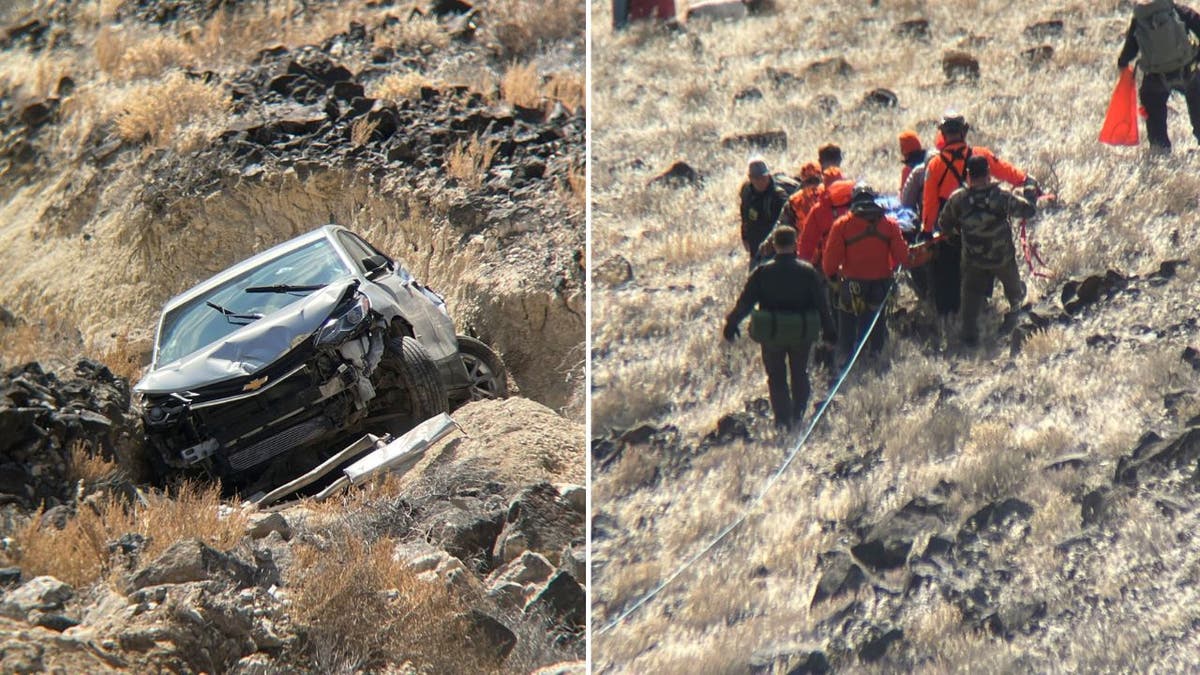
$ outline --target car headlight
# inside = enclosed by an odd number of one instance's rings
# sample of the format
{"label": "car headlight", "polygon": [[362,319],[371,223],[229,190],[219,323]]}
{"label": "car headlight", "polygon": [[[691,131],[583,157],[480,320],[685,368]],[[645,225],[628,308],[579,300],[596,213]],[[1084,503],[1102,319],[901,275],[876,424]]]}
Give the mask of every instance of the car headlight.
{"label": "car headlight", "polygon": [[314,341],[317,346],[332,345],[340,344],[351,337],[363,322],[367,320],[371,306],[368,298],[360,293],[352,302],[347,310],[338,316],[331,317],[317,332]]}

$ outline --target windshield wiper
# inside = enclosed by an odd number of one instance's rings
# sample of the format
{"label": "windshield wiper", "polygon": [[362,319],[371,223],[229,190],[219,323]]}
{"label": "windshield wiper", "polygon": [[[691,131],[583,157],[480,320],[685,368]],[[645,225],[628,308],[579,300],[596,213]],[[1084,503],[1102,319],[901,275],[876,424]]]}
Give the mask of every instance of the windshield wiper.
{"label": "windshield wiper", "polygon": [[324,288],[326,284],[315,284],[313,285],[276,285],[249,287],[243,290],[247,293],[289,293],[312,292]]}
{"label": "windshield wiper", "polygon": [[263,314],[239,314],[210,301],[206,301],[206,305],[218,311],[224,315],[229,323],[237,325],[246,325],[254,321],[262,318]]}

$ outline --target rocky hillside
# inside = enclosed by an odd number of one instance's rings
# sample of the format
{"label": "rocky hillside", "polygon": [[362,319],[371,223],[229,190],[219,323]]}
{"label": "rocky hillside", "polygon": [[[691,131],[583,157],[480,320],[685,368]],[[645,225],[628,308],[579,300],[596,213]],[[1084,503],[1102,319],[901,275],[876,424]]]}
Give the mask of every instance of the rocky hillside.
{"label": "rocky hillside", "polygon": [[[191,0],[22,0],[0,7],[0,494],[3,572],[0,612],[0,671],[351,672],[525,672],[583,659],[583,517],[584,171],[583,12],[578,3],[501,0],[462,2]],[[446,297],[460,332],[476,335],[503,355],[520,397],[468,405],[453,413],[465,432],[440,442],[409,472],[323,502],[302,500],[261,512],[221,498],[215,486],[185,483],[164,494],[136,482],[141,437],[129,390],[147,359],[158,311],[166,299],[250,254],[330,221],[354,228]]]}
{"label": "rocky hillside", "polygon": [[[1195,144],[1180,106],[1169,120],[1177,153],[1164,159],[1095,142],[1116,75],[1114,64],[1128,20],[1128,3],[972,3],[811,4],[730,23],[691,22],[680,28],[635,27],[620,35],[601,28],[595,40],[595,220],[593,494],[594,650],[596,672],[975,672],[1187,670],[1199,645],[1195,538],[1200,382],[1195,286],[1200,259]],[[761,151],[777,170],[792,170],[830,140],[843,145],[849,175],[894,192],[899,170],[896,134],[911,127],[930,143],[936,120],[947,107],[963,111],[974,129],[971,139],[1032,172],[1060,197],[1031,224],[1052,279],[1029,278],[1031,303],[1014,333],[999,332],[1003,300],[987,314],[983,348],[937,350],[917,300],[904,288],[889,317],[893,339],[885,366],[866,364],[853,374],[808,443],[759,504],[755,499],[799,439],[772,430],[758,350],[747,341],[720,346],[720,326],[745,278],[745,259],[738,243],[736,197],[748,154]],[[680,575],[628,618],[617,619],[682,566]],[[683,568],[744,512],[748,518],[707,554]],[[824,395],[828,373],[818,370],[816,399]],[[600,2],[595,26],[609,25]]]}

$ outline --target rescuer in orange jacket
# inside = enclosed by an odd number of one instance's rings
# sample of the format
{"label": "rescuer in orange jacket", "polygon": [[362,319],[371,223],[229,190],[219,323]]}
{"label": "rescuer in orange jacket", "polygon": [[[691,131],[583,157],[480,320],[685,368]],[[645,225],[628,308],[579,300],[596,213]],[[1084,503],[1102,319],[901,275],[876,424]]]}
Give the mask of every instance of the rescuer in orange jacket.
{"label": "rescuer in orange jacket", "polygon": [[828,143],[818,148],[818,160],[823,176],[825,186],[828,187],[834,182],[845,179],[845,177],[840,167],[843,159],[843,154],[841,148],[837,145],[833,143]]}
{"label": "rescuer in orange jacket", "polygon": [[817,269],[821,269],[821,260],[828,234],[837,218],[845,214],[849,209],[854,186],[854,181],[844,179],[833,183],[819,193],[817,201],[808,213],[801,231],[798,255],[801,259],[808,261]]}
{"label": "rescuer in orange jacket", "polygon": [[817,202],[824,187],[821,169],[816,162],[808,162],[801,167],[798,177],[801,188],[792,194],[780,217],[780,224],[793,227],[799,232],[802,228],[808,213]]}
{"label": "rescuer in orange jacket", "polygon": [[913,168],[924,165],[928,158],[928,153],[923,147],[919,137],[915,131],[907,130],[899,134],[898,140],[902,161],[899,188],[901,195]]}
{"label": "rescuer in orange jacket", "polygon": [[[886,299],[897,267],[915,264],[898,225],[877,202],[877,194],[869,187],[854,188],[848,213],[837,219],[829,233],[822,258],[822,268],[827,277],[837,280],[838,338],[838,362],[845,368],[857,343],[866,338],[875,314]],[[870,336],[868,348],[872,354],[878,354],[887,340],[886,323],[880,318]]]}
{"label": "rescuer in orange jacket", "polygon": [[[969,146],[965,141],[969,126],[961,115],[949,113],[941,119],[938,128],[945,140],[945,146],[926,163],[921,215],[923,233],[927,237],[932,235],[943,205],[950,196],[966,183],[965,164],[968,157],[981,156],[987,159],[990,175],[1013,185],[1037,185],[1025,172],[998,158],[987,148]],[[938,246],[932,265],[933,290],[935,309],[945,324],[951,321],[946,317],[958,313],[961,302],[961,246],[958,241],[947,240]]]}

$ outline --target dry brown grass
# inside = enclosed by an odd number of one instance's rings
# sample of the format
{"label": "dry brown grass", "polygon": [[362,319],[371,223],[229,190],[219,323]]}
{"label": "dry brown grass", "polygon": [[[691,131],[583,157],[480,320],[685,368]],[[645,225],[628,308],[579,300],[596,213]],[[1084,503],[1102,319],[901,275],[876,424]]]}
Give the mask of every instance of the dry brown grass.
{"label": "dry brown grass", "polygon": [[[110,493],[104,493],[81,504],[62,530],[40,524],[42,511],[34,512],[27,524],[13,534],[14,546],[4,554],[9,563],[19,566],[30,575],[50,575],[79,588],[95,583],[113,569],[107,544],[127,533],[139,533],[149,540],[142,556],[150,561],[175,542],[188,538],[198,538],[221,550],[231,548],[243,535],[247,521],[245,514],[236,511],[221,514],[219,486],[203,486],[185,483],[172,495],[152,493],[146,495],[146,503],[129,504]],[[104,470],[102,464],[84,462],[79,470],[90,473]]]}
{"label": "dry brown grass", "polygon": [[451,149],[447,157],[445,166],[447,174],[469,189],[477,189],[483,184],[498,147],[497,143],[491,140],[481,142],[477,134],[466,143],[459,141]]}
{"label": "dry brown grass", "polygon": [[181,72],[174,71],[161,81],[134,85],[126,90],[118,103],[113,106],[112,113],[119,134],[125,141],[144,144],[149,148],[173,147],[179,151],[184,152],[213,137],[226,117],[230,102],[229,94],[219,86],[191,79]]}
{"label": "dry brown grass", "polygon": [[71,445],[67,470],[68,480],[77,483],[81,481],[85,486],[95,484],[113,477],[122,471],[115,461],[102,457],[89,443],[82,441],[77,441]]}
{"label": "dry brown grass", "polygon": [[141,376],[142,370],[148,363],[143,363],[143,355],[150,346],[145,343],[132,340],[125,334],[121,334],[112,340],[107,347],[103,349],[97,354],[96,358],[107,366],[115,374],[126,379],[131,383],[135,383]]}
{"label": "dry brown grass", "polygon": [[478,672],[486,665],[473,652],[464,633],[467,625],[460,613],[463,607],[442,583],[419,580],[406,563],[393,557],[394,541],[385,539],[370,545],[351,535],[339,547],[324,550],[307,544],[296,547],[291,593],[297,623],[303,626],[307,637],[307,650],[316,665],[327,672],[352,672],[410,663],[420,669],[435,672]]}
{"label": "dry brown grass", "polygon": [[355,121],[351,126],[351,143],[356,147],[361,147],[369,142],[379,124],[379,119],[371,120],[364,116]]}
{"label": "dry brown grass", "polygon": [[[945,107],[959,108],[972,120],[974,142],[991,147],[1056,187],[1065,208],[1040,214],[1032,233],[1053,270],[1067,276],[1154,270],[1158,261],[1200,249],[1200,238],[1179,215],[1194,212],[1200,181],[1187,167],[1195,155],[1148,162],[1134,151],[1100,147],[1094,139],[1114,78],[1096,75],[1117,50],[1127,11],[1111,1],[1092,7],[1069,2],[1022,8],[987,0],[965,15],[952,2],[894,3],[864,10],[840,5],[791,7],[770,17],[690,25],[687,38],[643,24],[616,35],[608,29],[608,3],[593,2],[593,95],[592,262],[620,255],[632,263],[635,289],[593,284],[593,428],[597,434],[646,422],[679,426],[685,446],[695,447],[717,418],[767,394],[756,347],[744,340],[726,349],[716,334],[745,277],[745,259],[738,246],[736,196],[748,152],[722,148],[716,140],[728,133],[766,128],[786,129],[790,149],[767,153],[771,165],[794,166],[830,139],[843,144],[849,175],[894,192],[897,131],[914,127],[926,138]],[[1162,328],[1191,315],[1190,278],[1171,282],[1161,301],[1130,302],[1036,333],[1012,359],[1001,336],[998,349],[943,357],[901,337],[889,352],[892,370],[855,377],[766,505],[766,511],[627,623],[594,641],[595,668],[617,672],[741,669],[718,654],[732,633],[742,654],[773,641],[784,625],[788,634],[824,643],[830,636],[799,615],[819,572],[812,561],[827,543],[804,530],[804,523],[823,523],[835,537],[855,539],[847,523],[869,524],[945,479],[960,486],[949,507],[964,515],[997,498],[1015,496],[1035,506],[1031,536],[1000,545],[995,554],[1020,566],[1013,591],[1052,596],[1052,607],[1080,612],[1080,586],[1063,578],[1064,556],[1054,548],[1079,529],[1079,494],[1111,480],[1113,462],[1136,442],[1137,430],[1173,428],[1163,408],[1163,392],[1185,389],[1180,337],[1124,339],[1115,349],[1087,347],[1087,338],[1143,324]],[[615,521],[610,538],[593,544],[599,571],[593,589],[600,623],[655,579],[645,560],[682,559],[705,542],[705,519],[729,522],[744,505],[739,496],[779,462],[780,452],[732,461],[716,449],[675,479],[651,484],[652,459],[632,452],[594,479],[593,508]],[[1019,636],[1011,644],[963,625],[956,609],[937,604],[905,617],[906,654],[879,666],[842,663],[848,669],[904,670],[926,663],[930,672],[955,672],[968,662],[983,672],[1046,667],[1064,653],[1081,669],[1127,666],[1142,643],[1111,616],[1137,622],[1130,591],[1096,628],[1126,655],[1098,660],[1085,654],[1107,640],[1076,651],[1069,637]],[[894,24],[919,15],[929,19],[939,46],[986,25],[989,42],[972,48],[986,75],[979,87],[947,85],[938,65],[912,63],[914,45],[892,34]],[[1176,580],[1143,570],[1146,557],[1119,543],[1117,549],[1071,568],[1096,574],[1103,595],[1126,588],[1172,588]],[[1055,82],[1071,82],[1070,93],[1046,86],[1045,71],[1033,71],[1012,55],[1028,23],[1062,16],[1068,32],[1056,41]],[[744,583],[756,614],[730,627],[727,607],[701,600],[709,579],[744,579],[743,560],[773,560],[766,592]],[[1195,552],[1169,537],[1191,526],[1153,517],[1143,503],[1131,516],[1146,523],[1119,536],[1171,561]],[[773,87],[764,66],[795,72],[832,56],[845,56],[855,68],[853,75],[811,77],[800,87]],[[702,187],[676,190],[647,185],[649,178],[680,158],[709,175]],[[834,462],[883,446],[880,464],[865,476],[833,481],[827,474]],[[887,111],[857,110],[862,94],[881,85],[899,93],[901,108]],[[1055,457],[1081,451],[1089,457],[1083,469],[1044,469]],[[830,116],[813,112],[810,101],[821,93],[837,98],[842,110]],[[1171,135],[1183,149],[1192,150],[1185,116],[1174,115]],[[732,105],[734,94],[752,84],[764,90],[763,101]],[[1030,280],[1031,301],[1059,290],[1053,283]],[[752,431],[763,448],[779,442],[758,425]],[[1186,650],[1173,647],[1165,669]],[[727,517],[714,516],[714,503],[728,509]]]}
{"label": "dry brown grass", "polygon": [[412,99],[418,95],[422,87],[431,86],[436,87],[437,83],[430,80],[418,72],[407,72],[403,73],[391,73],[373,85],[370,93],[373,97],[396,101]]}
{"label": "dry brown grass", "polygon": [[536,65],[532,63],[520,64],[515,63],[507,68],[501,80],[500,86],[501,96],[503,100],[509,103],[526,107],[535,107],[539,105],[542,98],[541,80]]}
{"label": "dry brown grass", "polygon": [[583,3],[576,0],[549,0],[543,3],[536,3],[525,0],[499,0],[489,5],[488,17],[491,31],[504,57],[514,57],[526,54],[537,49],[542,45],[559,40],[582,37],[585,24],[585,12]]}
{"label": "dry brown grass", "polygon": [[587,95],[586,84],[582,75],[575,72],[557,72],[551,74],[543,85],[543,92],[550,98],[561,101],[570,111],[575,111],[581,106],[585,106],[587,102]]}

